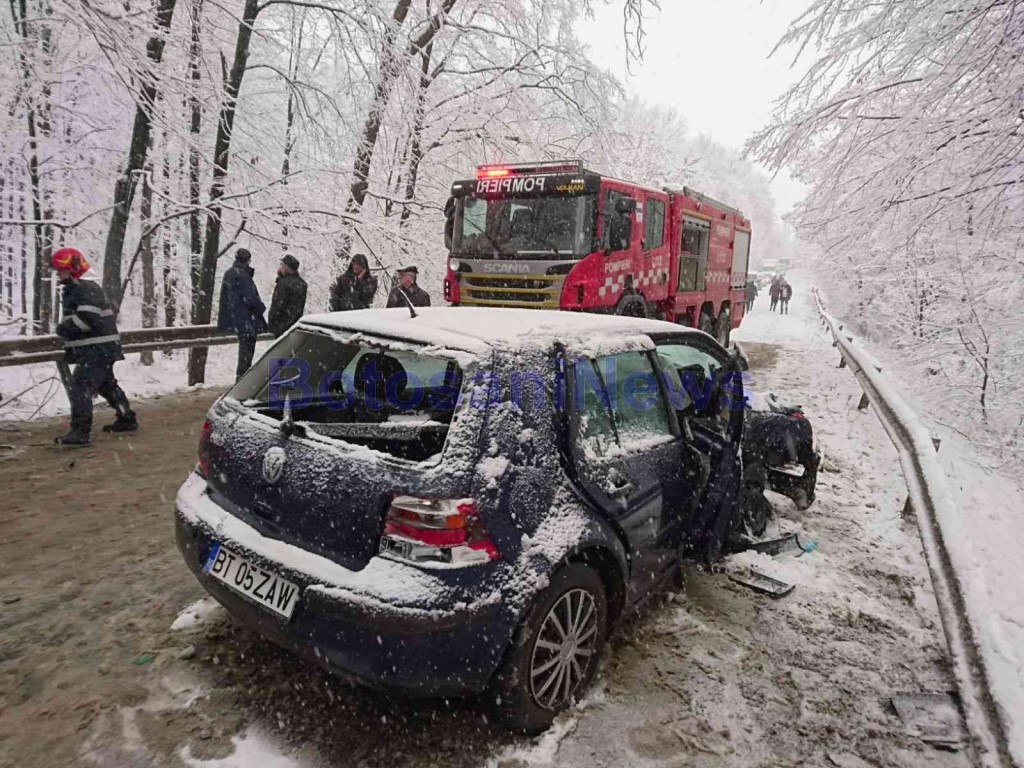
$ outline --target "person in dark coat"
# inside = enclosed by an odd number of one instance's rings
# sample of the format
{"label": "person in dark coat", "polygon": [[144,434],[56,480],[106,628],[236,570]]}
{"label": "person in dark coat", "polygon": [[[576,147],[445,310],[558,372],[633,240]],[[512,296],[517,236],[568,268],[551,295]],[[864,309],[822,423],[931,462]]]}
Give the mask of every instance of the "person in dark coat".
{"label": "person in dark coat", "polygon": [[329,305],[330,311],[344,311],[369,308],[376,294],[378,286],[377,279],[373,277],[370,271],[367,259],[364,254],[358,253],[352,257],[347,271],[339,276],[331,291]]}
{"label": "person in dark coat", "polygon": [[64,340],[65,362],[76,364],[67,387],[71,410],[71,426],[68,434],[56,440],[59,444],[71,446],[87,445],[90,441],[93,418],[92,400],[96,394],[101,395],[116,412],[116,421],[103,427],[104,432],[123,432],[137,430],[138,422],[125,394],[118,384],[113,371],[114,363],[124,359],[114,311],[102,288],[94,282],[81,279],[90,266],[80,251],[73,248],[60,248],[52,254],[51,263],[62,286],[62,320],[56,330]]}
{"label": "person in dark coat", "polygon": [[747,283],[745,291],[745,295],[746,309],[748,312],[752,311],[754,303],[758,295],[758,289],[755,283],[752,280]]}
{"label": "person in dark coat", "polygon": [[779,301],[781,295],[782,281],[780,277],[775,277],[772,282],[769,290],[770,302],[770,311],[774,312]]}
{"label": "person in dark coat", "polygon": [[788,305],[792,295],[792,286],[783,278],[781,282],[779,299],[780,301],[780,313],[784,314],[788,314]]}
{"label": "person in dark coat", "polygon": [[236,381],[251,367],[254,354],[257,335],[268,330],[263,314],[265,308],[253,279],[254,269],[248,265],[252,256],[247,249],[239,248],[236,253],[236,259],[232,267],[227,270],[223,276],[219,304],[218,329],[224,331],[235,331],[239,341],[238,359],[236,371]]}
{"label": "person in dark coat", "polygon": [[299,261],[289,253],[282,258],[268,316],[268,324],[271,333],[278,337],[284,334],[304,314],[307,295],[307,285],[305,280],[299,276]]}
{"label": "person in dark coat", "polygon": [[[403,307],[407,308],[410,304],[415,307],[430,307],[430,296],[416,284],[418,270],[414,265],[397,270],[399,284],[392,289],[387,302],[387,308]],[[409,298],[407,302],[405,297]]]}

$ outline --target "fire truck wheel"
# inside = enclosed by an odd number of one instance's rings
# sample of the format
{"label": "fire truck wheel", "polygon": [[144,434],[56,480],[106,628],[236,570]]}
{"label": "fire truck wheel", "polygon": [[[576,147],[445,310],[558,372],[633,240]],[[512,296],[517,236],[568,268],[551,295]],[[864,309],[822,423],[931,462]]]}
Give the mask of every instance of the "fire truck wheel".
{"label": "fire truck wheel", "polygon": [[646,306],[641,296],[636,294],[625,296],[621,299],[616,309],[616,314],[618,315],[643,318],[647,317]]}
{"label": "fire truck wheel", "polygon": [[731,329],[731,314],[728,308],[724,308],[719,316],[717,323],[715,336],[718,341],[723,347],[728,348],[730,339]]}
{"label": "fire truck wheel", "polygon": [[709,313],[702,311],[699,317],[698,329],[712,336],[716,336],[715,321]]}

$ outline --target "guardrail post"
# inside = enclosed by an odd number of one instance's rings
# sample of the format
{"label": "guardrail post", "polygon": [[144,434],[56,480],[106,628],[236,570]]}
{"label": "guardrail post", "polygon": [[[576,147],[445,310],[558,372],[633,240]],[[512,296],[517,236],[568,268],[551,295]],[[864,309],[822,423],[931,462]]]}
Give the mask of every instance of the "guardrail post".
{"label": "guardrail post", "polygon": [[846,367],[847,364],[845,356],[841,356],[840,362],[838,367],[841,369]]}
{"label": "guardrail post", "polygon": [[858,410],[864,410],[869,406],[870,402],[868,397],[866,393],[862,392],[860,400],[857,407]]}
{"label": "guardrail post", "polygon": [[901,515],[904,520],[907,520],[912,518],[914,514],[914,509],[912,501],[909,495],[908,496],[903,507]]}
{"label": "guardrail post", "polygon": [[935,450],[937,452],[939,451],[941,444],[941,438],[932,437],[931,440]]}

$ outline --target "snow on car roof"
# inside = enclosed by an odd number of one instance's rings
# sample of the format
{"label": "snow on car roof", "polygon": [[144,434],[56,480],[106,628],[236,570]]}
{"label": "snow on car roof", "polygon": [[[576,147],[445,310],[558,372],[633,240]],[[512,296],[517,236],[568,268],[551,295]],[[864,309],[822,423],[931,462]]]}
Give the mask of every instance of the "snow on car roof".
{"label": "snow on car roof", "polygon": [[411,317],[407,309],[373,309],[317,314],[304,317],[301,323],[341,330],[354,331],[474,352],[485,352],[488,347],[502,347],[545,346],[556,340],[568,343],[581,340],[591,342],[601,337],[622,337],[654,333],[697,332],[691,329],[664,321],[578,312],[504,308],[446,307],[417,308],[417,317]]}

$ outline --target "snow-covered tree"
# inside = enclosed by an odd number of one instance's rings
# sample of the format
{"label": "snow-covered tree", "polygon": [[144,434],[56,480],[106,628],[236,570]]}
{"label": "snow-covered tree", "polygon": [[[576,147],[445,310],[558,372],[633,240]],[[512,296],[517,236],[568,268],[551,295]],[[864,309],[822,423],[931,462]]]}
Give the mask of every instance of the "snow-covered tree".
{"label": "snow-covered tree", "polygon": [[1024,17],[1015,3],[976,0],[919,2],[896,0],[815,0],[779,43],[814,57],[806,75],[782,96],[771,123],[750,142],[749,151],[774,169],[787,163],[811,189],[795,220],[801,237],[818,245],[829,275],[839,279],[850,304],[842,309],[871,332],[884,334],[916,362],[923,377],[945,383],[951,417],[962,417],[961,424],[988,419],[1009,446],[1021,434],[1020,410],[1024,392],[1017,377],[1024,332],[1020,311],[1024,192]]}

